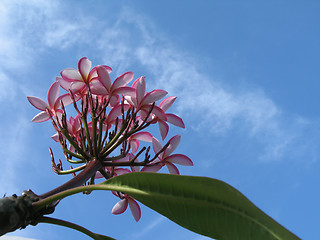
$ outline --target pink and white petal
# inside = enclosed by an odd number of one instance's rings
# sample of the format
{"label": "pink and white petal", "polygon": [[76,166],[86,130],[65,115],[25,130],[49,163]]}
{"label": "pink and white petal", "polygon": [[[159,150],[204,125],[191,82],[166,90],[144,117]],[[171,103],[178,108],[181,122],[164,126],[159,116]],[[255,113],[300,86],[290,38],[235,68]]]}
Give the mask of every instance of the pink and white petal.
{"label": "pink and white petal", "polygon": [[111,89],[111,79],[109,75],[108,70],[103,66],[97,66],[97,72],[99,81],[102,83],[104,87],[110,91]]}
{"label": "pink and white petal", "polygon": [[87,79],[90,83],[91,79],[96,78],[98,78],[97,69],[95,66],[89,73],[89,74]]}
{"label": "pink and white petal", "polygon": [[60,86],[59,81],[58,83],[57,81],[53,83],[50,87],[47,94],[48,103],[51,108],[54,108],[54,106],[58,98],[60,91]]}
{"label": "pink and white petal", "polygon": [[165,151],[164,157],[167,157],[176,149],[180,142],[181,137],[180,135],[176,135],[170,139],[169,142],[170,142],[166,150]]}
{"label": "pink and white petal", "polygon": [[104,178],[104,177],[100,172],[96,172],[95,176],[95,180],[96,179]]}
{"label": "pink and white petal", "polygon": [[140,166],[130,166],[132,172],[140,172]]}
{"label": "pink and white petal", "polygon": [[92,63],[88,58],[84,57],[80,59],[78,63],[78,68],[81,75],[84,81],[85,80],[89,77],[88,76],[92,65]]}
{"label": "pink and white petal", "polygon": [[168,169],[170,174],[174,174],[178,175],[180,174],[178,168],[173,164],[169,162],[167,162],[165,163]]}
{"label": "pink and white petal", "polygon": [[146,94],[145,95],[141,101],[141,103],[139,104],[144,105],[149,104],[157,101],[162,98],[166,95],[167,95],[167,92],[163,90],[157,89],[150,92],[149,92]]}
{"label": "pink and white petal", "polygon": [[162,109],[155,105],[152,110],[152,113],[158,117],[160,119],[164,121],[168,120],[167,119],[166,115]]}
{"label": "pink and white petal", "polygon": [[66,69],[62,71],[61,70],[61,75],[64,80],[67,81],[71,82],[78,81],[82,81],[82,78],[79,71],[75,69],[71,68],[67,68],[69,69]]}
{"label": "pink and white petal", "polygon": [[136,90],[136,95],[137,103],[140,104],[141,102],[141,101],[145,95],[145,91],[146,87],[145,78],[143,75],[142,77],[138,78],[134,83],[132,87],[134,87]]}
{"label": "pink and white petal", "polygon": [[126,87],[121,87],[117,88],[112,91],[114,95],[115,94],[120,94],[126,96],[135,97],[136,95],[136,89],[135,89],[131,87],[125,86]]}
{"label": "pink and white petal", "polygon": [[[153,149],[156,155],[162,148],[162,146],[159,140],[154,137],[153,137],[152,141]],[[160,155],[159,153],[159,158],[162,159],[162,157],[163,153],[161,153]]]}
{"label": "pink and white petal", "polygon": [[168,113],[167,115],[166,113],[167,121],[168,122],[176,126],[183,128],[185,128],[185,126],[183,120],[179,117],[173,114]]}
{"label": "pink and white petal", "polygon": [[36,108],[42,111],[45,111],[48,107],[49,109],[49,105],[45,102],[39,98],[31,96],[27,96],[28,101]]}
{"label": "pink and white petal", "polygon": [[86,85],[84,82],[74,82],[71,84],[71,88],[70,90],[74,93],[76,93],[80,91],[87,86]]}
{"label": "pink and white petal", "polygon": [[[61,103],[62,102],[64,106],[65,106],[69,105],[73,103],[73,100],[69,93],[65,94],[64,94],[59,97],[58,98],[56,101],[55,106],[54,104],[53,109],[57,110],[59,108],[62,106]],[[79,98],[79,96],[75,96],[75,97],[76,102]]]}
{"label": "pink and white petal", "polygon": [[98,95],[106,95],[108,94],[108,90],[105,87],[98,79],[99,78],[93,78],[90,83],[90,89],[93,94]]}
{"label": "pink and white petal", "polygon": [[141,217],[141,210],[137,202],[132,198],[128,196],[127,196],[130,209],[133,216],[136,221],[138,222]]}
{"label": "pink and white petal", "polygon": [[120,101],[120,99],[121,99],[119,95],[115,94],[113,94],[109,100],[109,103],[111,107],[114,107],[118,105]]}
{"label": "pink and white petal", "polygon": [[136,153],[139,147],[139,141],[135,139],[132,139],[130,142],[131,151],[133,154]]}
{"label": "pink and white petal", "polygon": [[110,75],[111,71],[112,73],[112,68],[106,65],[100,65],[103,66],[105,69],[106,67],[106,69]]}
{"label": "pink and white petal", "polygon": [[153,137],[150,133],[145,131],[141,131],[141,132],[136,133],[131,136],[132,139],[136,139],[147,142],[152,142]]}
{"label": "pink and white petal", "polygon": [[56,133],[50,137],[54,140],[54,141],[59,142],[59,135],[60,134]]}
{"label": "pink and white petal", "polygon": [[161,120],[158,120],[159,128],[162,139],[163,140],[165,139],[168,133],[169,129],[169,127],[167,123]]}
{"label": "pink and white petal", "polygon": [[112,210],[112,214],[117,214],[115,215],[123,213],[127,208],[128,206],[128,202],[127,198],[121,200],[115,204]]}
{"label": "pink and white petal", "polygon": [[159,105],[160,108],[165,112],[170,108],[176,99],[178,97],[173,96],[172,97],[168,97],[162,101]]}
{"label": "pink and white petal", "polygon": [[72,82],[68,81],[67,81],[61,77],[56,77],[56,81],[58,81],[61,87],[67,91],[68,91],[72,88],[71,87]]}
{"label": "pink and white petal", "polygon": [[128,169],[124,168],[116,168],[115,170],[115,174],[118,175],[116,176],[130,173],[132,172]]}
{"label": "pink and white petal", "polygon": [[169,162],[185,166],[193,166],[193,163],[191,159],[185,155],[181,154],[175,154],[171,155],[165,158],[165,161],[168,162]]}
{"label": "pink and white petal", "polygon": [[112,85],[112,90],[116,89],[120,87],[126,86],[131,80],[132,82],[133,76],[134,78],[134,73],[132,72],[127,72],[123,74],[118,77],[117,78]]}
{"label": "pink and white petal", "polygon": [[152,166],[146,166],[141,169],[141,172],[157,172],[164,166],[160,163]]}
{"label": "pink and white petal", "polygon": [[43,122],[49,120],[50,118],[46,111],[43,111],[41,112],[35,116],[32,120],[32,122]]}
{"label": "pink and white petal", "polygon": [[137,107],[137,101],[135,97],[127,96],[125,96],[126,103],[127,101],[131,106],[136,107]]}
{"label": "pink and white petal", "polygon": [[108,117],[108,121],[111,122],[111,121],[116,119],[116,118],[122,114],[122,109],[123,109],[125,113],[130,107],[130,105],[126,104],[123,105],[121,104],[113,108],[112,109],[109,113]]}

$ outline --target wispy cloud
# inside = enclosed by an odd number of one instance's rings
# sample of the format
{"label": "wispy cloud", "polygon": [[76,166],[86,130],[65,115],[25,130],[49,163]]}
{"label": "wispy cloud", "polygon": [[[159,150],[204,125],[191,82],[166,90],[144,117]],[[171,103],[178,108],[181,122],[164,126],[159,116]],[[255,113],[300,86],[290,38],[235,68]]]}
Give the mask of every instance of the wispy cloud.
{"label": "wispy cloud", "polygon": [[134,233],[132,237],[134,239],[140,239],[144,236],[150,233],[153,229],[158,228],[159,228],[161,223],[165,220],[165,217],[161,216],[159,217],[158,217],[153,221],[144,227],[143,230],[139,231],[138,233]]}
{"label": "wispy cloud", "polygon": [[31,238],[18,237],[14,236],[2,236],[1,238],[0,236],[0,240],[35,240],[37,239]]}
{"label": "wispy cloud", "polygon": [[115,25],[108,25],[104,38],[100,39],[99,46],[107,62],[111,60],[121,71],[128,66],[140,66],[148,80],[152,80],[153,87],[165,88],[172,95],[177,95],[183,101],[178,101],[176,107],[182,116],[187,120],[194,130],[203,131],[208,129],[215,134],[227,134],[236,129],[243,129],[247,134],[247,138],[261,143],[264,147],[263,153],[259,156],[261,160],[280,159],[294,150],[299,154],[297,149],[304,150],[300,148],[301,142],[305,137],[304,132],[306,128],[313,127],[313,123],[301,117],[292,115],[284,111],[269,97],[264,93],[263,89],[256,87],[240,91],[237,86],[229,87],[224,84],[223,80],[216,79],[216,77],[200,71],[201,67],[197,61],[198,57],[172,44],[169,38],[148,19],[142,15],[137,16],[128,8],[123,8],[120,16]]}

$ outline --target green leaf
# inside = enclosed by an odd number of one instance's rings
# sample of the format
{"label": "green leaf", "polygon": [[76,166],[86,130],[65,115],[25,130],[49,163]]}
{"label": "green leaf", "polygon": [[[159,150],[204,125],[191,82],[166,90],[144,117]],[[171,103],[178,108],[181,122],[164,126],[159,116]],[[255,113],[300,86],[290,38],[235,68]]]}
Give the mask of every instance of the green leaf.
{"label": "green leaf", "polygon": [[232,240],[236,239],[243,240],[296,240],[300,239],[263,212],[252,203],[242,194],[237,190],[231,186],[219,180],[203,177],[184,176],[154,173],[148,173],[139,172],[122,175],[112,178],[100,184],[83,186],[67,190],[34,203],[33,207],[35,210],[43,208],[48,204],[55,201],[80,192],[94,190],[107,190],[123,192],[130,195],[142,203],[175,222],[183,227],[200,234],[220,240]]}
{"label": "green leaf", "polygon": [[252,203],[242,194],[238,190],[223,182],[212,178],[173,175],[153,173],[140,173],[142,172],[122,175],[111,179],[103,183],[108,186],[130,195],[145,205],[151,208],[185,228],[197,233],[213,238],[221,240],[238,239],[251,240],[294,240],[299,238],[264,213]]}

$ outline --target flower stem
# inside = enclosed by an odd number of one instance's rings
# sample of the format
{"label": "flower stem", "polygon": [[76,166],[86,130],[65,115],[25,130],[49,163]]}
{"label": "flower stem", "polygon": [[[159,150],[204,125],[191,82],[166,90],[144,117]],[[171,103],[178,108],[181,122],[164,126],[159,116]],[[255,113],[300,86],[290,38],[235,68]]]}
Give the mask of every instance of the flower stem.
{"label": "flower stem", "polygon": [[70,180],[64,184],[48,192],[38,196],[43,199],[53,195],[60,192],[76,187],[83,185],[86,181],[92,177],[102,166],[101,162],[99,160],[95,159],[91,160],[93,161],[88,162],[84,170],[75,177]]}

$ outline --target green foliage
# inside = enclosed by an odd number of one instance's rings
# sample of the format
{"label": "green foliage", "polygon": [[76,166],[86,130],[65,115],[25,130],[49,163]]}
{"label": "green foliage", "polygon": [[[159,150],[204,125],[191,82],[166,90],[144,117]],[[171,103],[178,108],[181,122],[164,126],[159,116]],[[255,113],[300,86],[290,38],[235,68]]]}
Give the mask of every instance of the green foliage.
{"label": "green foliage", "polygon": [[263,212],[258,208],[236,189],[229,185],[219,180],[204,177],[200,177],[138,172],[123,175],[112,178],[100,184],[83,186],[71,189],[57,194],[35,203],[34,207],[40,209],[50,203],[76,193],[93,190],[109,190],[123,192],[128,194],[145,205],[170,219],[181,226],[199,234],[220,240],[233,240],[237,239],[242,240],[296,240],[300,239]]}
{"label": "green foliage", "polygon": [[229,239],[235,239],[254,240],[258,239],[269,240],[294,240],[299,238],[279,224],[259,209],[237,190],[224,182],[214,179],[203,177],[184,176],[163,174],[147,173],[133,173],[119,176],[106,181],[105,185],[117,187],[118,191],[127,193],[145,205],[151,208],[185,228],[200,234],[220,240]]}

